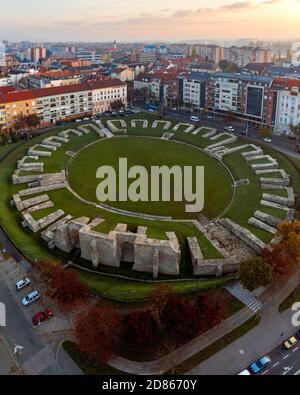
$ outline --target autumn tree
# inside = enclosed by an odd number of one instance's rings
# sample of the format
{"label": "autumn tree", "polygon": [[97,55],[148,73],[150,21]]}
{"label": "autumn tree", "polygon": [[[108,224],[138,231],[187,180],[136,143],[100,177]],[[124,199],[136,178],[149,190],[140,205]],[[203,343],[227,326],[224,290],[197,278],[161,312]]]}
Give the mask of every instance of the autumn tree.
{"label": "autumn tree", "polygon": [[173,294],[171,287],[165,284],[160,284],[155,286],[154,286],[148,297],[147,301],[148,303],[148,308],[150,311],[156,322],[158,328],[161,328],[161,315],[169,299]]}
{"label": "autumn tree", "polygon": [[241,264],[240,273],[240,279],[243,286],[249,290],[252,291],[262,286],[266,286],[273,282],[274,278],[274,270],[268,262],[268,260],[264,261],[262,257],[254,257],[254,258]]}
{"label": "autumn tree", "polygon": [[158,335],[158,330],[156,322],[153,316],[149,310],[140,310],[131,312],[125,315],[122,320],[122,340],[125,346],[130,349],[137,350],[143,350],[148,347],[153,345]]}
{"label": "autumn tree", "polygon": [[271,136],[272,134],[270,130],[265,126],[261,126],[258,131],[259,136],[263,138],[267,138]]}
{"label": "autumn tree", "polygon": [[166,340],[170,342],[176,347],[192,339],[197,336],[200,330],[200,324],[199,320],[197,316],[197,308],[195,304],[191,301],[187,299],[180,295],[171,295],[168,300],[163,309],[161,315],[161,322],[164,328]]}
{"label": "autumn tree", "polygon": [[86,301],[90,296],[88,288],[79,280],[77,274],[73,271],[65,269],[60,265],[50,262],[39,262],[37,265],[37,269],[40,275],[41,279],[45,282],[47,295],[56,300],[59,306],[63,310],[70,310],[80,302]]}
{"label": "autumn tree", "polygon": [[273,246],[272,250],[266,249],[262,252],[262,256],[265,262],[272,267],[275,278],[277,279],[288,276],[292,270],[292,264],[282,242]]}
{"label": "autumn tree", "polygon": [[75,340],[80,351],[86,354],[94,361],[100,363],[107,363],[111,358],[113,354],[117,352],[119,342],[121,322],[121,317],[113,308],[106,306],[93,306],[86,312],[79,315],[75,323],[74,332]]}
{"label": "autumn tree", "polygon": [[111,103],[111,109],[114,111],[118,111],[125,107],[124,102],[123,104],[122,100],[117,100]]}
{"label": "autumn tree", "polygon": [[33,129],[37,128],[40,124],[40,120],[38,116],[36,115],[38,114],[29,114],[27,117],[27,124],[29,128],[33,128]]}
{"label": "autumn tree", "polygon": [[225,319],[227,303],[226,305],[226,300],[222,299],[216,295],[208,294],[200,294],[196,296],[195,302],[197,309],[197,315],[200,322],[201,327],[202,331],[205,331],[212,328],[218,324]]}

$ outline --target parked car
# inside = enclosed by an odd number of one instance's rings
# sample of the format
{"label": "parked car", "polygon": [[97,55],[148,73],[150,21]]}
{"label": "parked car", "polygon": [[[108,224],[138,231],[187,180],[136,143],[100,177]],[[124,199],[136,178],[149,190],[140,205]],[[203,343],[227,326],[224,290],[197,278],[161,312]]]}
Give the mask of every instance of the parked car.
{"label": "parked car", "polygon": [[298,342],[297,338],[294,336],[290,337],[289,339],[284,342],[284,348],[287,350],[289,350],[295,346]]}
{"label": "parked car", "polygon": [[22,300],[22,304],[23,306],[27,306],[35,302],[39,299],[40,299],[40,293],[37,291],[33,291],[24,298]]}
{"label": "parked car", "polygon": [[232,126],[228,126],[224,128],[226,130],[230,132],[235,132],[235,128]]}
{"label": "parked car", "polygon": [[112,111],[114,112],[111,112],[110,116],[111,114],[111,117],[117,117],[118,113],[116,111]]}
{"label": "parked car", "polygon": [[27,286],[30,285],[31,281],[29,278],[25,278],[21,280],[16,283],[16,288],[19,292],[20,291]]}
{"label": "parked car", "polygon": [[248,369],[244,369],[246,370],[241,371],[238,375],[250,376],[251,375]]}
{"label": "parked car", "polygon": [[251,371],[255,374],[258,373],[267,367],[271,362],[271,360],[269,356],[264,356],[255,362],[250,366]]}
{"label": "parked car", "polygon": [[33,317],[32,322],[35,326],[37,326],[43,322],[48,320],[52,318],[53,316],[53,314],[51,310],[49,309],[45,309],[47,310],[39,312]]}
{"label": "parked car", "polygon": [[270,138],[264,138],[263,141],[269,143],[273,142],[272,141],[272,139]]}
{"label": "parked car", "polygon": [[190,119],[190,121],[195,122],[199,122],[200,120],[200,118],[196,116],[191,116]]}
{"label": "parked car", "polygon": [[90,121],[90,118],[89,117],[85,117],[84,119],[83,117],[83,121]]}
{"label": "parked car", "polygon": [[83,121],[80,119],[76,119],[75,122],[77,123],[81,123]]}

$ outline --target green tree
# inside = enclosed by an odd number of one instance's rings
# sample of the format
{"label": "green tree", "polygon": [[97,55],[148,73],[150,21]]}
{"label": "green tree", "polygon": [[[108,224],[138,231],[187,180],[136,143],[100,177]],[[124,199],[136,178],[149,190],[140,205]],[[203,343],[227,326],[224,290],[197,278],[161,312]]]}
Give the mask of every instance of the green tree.
{"label": "green tree", "polygon": [[267,138],[271,136],[272,134],[270,130],[265,126],[261,126],[258,131],[260,137],[265,138]]}
{"label": "green tree", "polygon": [[270,284],[274,281],[274,275],[273,268],[267,263],[265,263],[262,257],[256,257],[241,264],[240,273],[240,280],[244,287],[251,291],[255,290],[261,286],[266,286]]}
{"label": "green tree", "polygon": [[292,125],[291,123],[290,128],[290,129],[297,139],[299,139],[300,135],[300,123],[296,125]]}

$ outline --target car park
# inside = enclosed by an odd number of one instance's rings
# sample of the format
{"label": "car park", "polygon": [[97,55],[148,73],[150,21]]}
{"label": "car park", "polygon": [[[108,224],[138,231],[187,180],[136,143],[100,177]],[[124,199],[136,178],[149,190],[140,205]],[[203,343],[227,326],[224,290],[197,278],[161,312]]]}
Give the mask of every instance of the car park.
{"label": "car park", "polygon": [[40,325],[41,323],[51,319],[52,317],[53,319],[53,314],[51,310],[49,309],[44,310],[46,311],[41,311],[36,314],[35,315],[32,320],[32,323],[36,326]]}
{"label": "car park", "polygon": [[271,362],[271,360],[269,356],[264,356],[252,364],[250,367],[252,373],[256,374],[260,372],[266,368]]}
{"label": "car park", "polygon": [[297,338],[294,336],[291,337],[283,343],[285,344],[283,345],[286,350],[289,350],[295,346],[298,342]]}
{"label": "car park", "polygon": [[29,285],[30,285],[31,281],[29,278],[25,278],[23,279],[22,279],[16,283],[16,288],[18,291],[22,291],[21,290]]}
{"label": "car park", "polygon": [[24,298],[22,300],[22,304],[23,306],[27,306],[35,302],[40,299],[40,293],[37,291],[33,291]]}

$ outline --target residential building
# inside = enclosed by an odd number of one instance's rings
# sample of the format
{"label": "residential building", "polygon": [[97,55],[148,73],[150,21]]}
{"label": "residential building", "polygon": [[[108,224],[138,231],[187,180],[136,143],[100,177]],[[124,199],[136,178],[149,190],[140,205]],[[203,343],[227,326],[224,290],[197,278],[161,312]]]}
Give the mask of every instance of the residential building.
{"label": "residential building", "polygon": [[46,49],[42,47],[38,47],[36,48],[30,48],[26,50],[25,56],[26,60],[30,62],[37,63],[42,59],[46,58]]}
{"label": "residential building", "polygon": [[229,62],[235,64],[239,67],[243,67],[250,63],[271,63],[272,59],[272,54],[271,50],[258,47],[241,47],[233,46],[228,48],[224,48],[223,58]]}
{"label": "residential building", "polygon": [[197,56],[204,60],[211,61],[217,64],[224,58],[223,48],[219,46],[215,45],[205,45],[200,44],[198,45],[190,46],[188,50],[188,52],[189,56],[193,57]]}
{"label": "residential building", "polygon": [[119,66],[112,70],[111,77],[118,79],[124,82],[127,81],[133,81],[135,77],[135,73],[134,73],[133,69],[130,68],[126,66]]}
{"label": "residential building", "polygon": [[109,79],[111,80],[101,80],[72,85],[21,91],[0,92],[0,121],[5,130],[9,130],[13,128],[20,114],[27,115],[34,113],[38,115],[42,125],[49,125],[54,124],[58,121],[89,115],[93,113],[103,112],[111,109],[111,103],[120,99],[126,106],[127,102],[127,88],[126,84],[118,80]]}
{"label": "residential building", "polygon": [[281,134],[291,134],[290,125],[296,125],[300,124],[300,80],[286,79],[282,78],[274,79],[273,85],[273,89],[277,99],[275,129],[275,131]]}
{"label": "residential building", "polygon": [[5,44],[1,41],[0,42],[0,67],[6,67],[6,48]]}
{"label": "residential building", "polygon": [[214,116],[218,116],[224,118],[233,118],[238,121],[245,123],[254,127],[258,127],[264,125],[271,129],[274,127],[273,110],[272,78],[267,77],[228,73],[216,73],[212,75],[207,83],[206,94],[206,112]]}
{"label": "residential building", "polygon": [[111,105],[113,102],[120,101],[124,104],[125,108],[127,105],[127,85],[121,81],[115,79],[113,80],[105,80],[93,81],[90,86],[91,86],[92,92],[93,112],[94,114],[103,113],[107,111],[111,111]]}
{"label": "residential building", "polygon": [[182,106],[188,107],[197,112],[203,111],[205,109],[206,91],[206,84],[210,77],[210,74],[206,73],[201,73],[195,72],[185,76],[179,76],[179,104]]}

